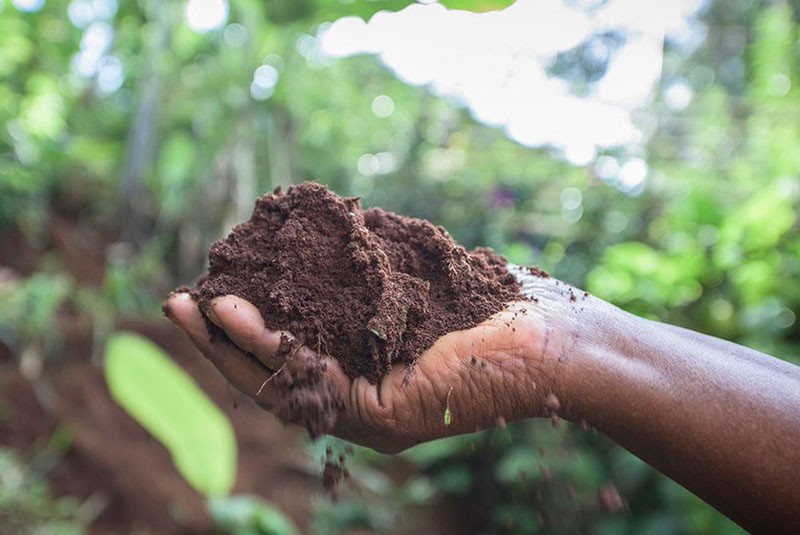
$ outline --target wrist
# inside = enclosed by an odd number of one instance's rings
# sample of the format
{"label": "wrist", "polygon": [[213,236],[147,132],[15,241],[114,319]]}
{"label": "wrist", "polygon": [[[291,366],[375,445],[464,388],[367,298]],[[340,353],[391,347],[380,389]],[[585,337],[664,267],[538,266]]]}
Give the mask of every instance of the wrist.
{"label": "wrist", "polygon": [[[558,380],[562,417],[572,422],[586,424],[603,429],[615,410],[625,410],[620,404],[620,400],[625,399],[626,375],[632,368],[625,363],[630,359],[635,339],[624,334],[634,332],[646,332],[636,328],[636,322],[643,320],[593,296],[587,295],[574,312],[575,319],[570,343],[559,369]],[[642,368],[647,363],[641,362]]]}
{"label": "wrist", "polygon": [[632,369],[625,362],[635,340],[625,333],[646,332],[635,323],[644,321],[584,291],[551,277],[537,275],[524,268],[510,268],[522,285],[522,291],[531,300],[529,308],[533,313],[533,327],[529,337],[530,343],[525,352],[528,356],[528,370],[520,390],[527,398],[526,417],[557,416],[574,422],[598,425],[608,418],[608,413],[620,407],[609,407],[609,401],[625,396],[619,391],[625,383],[624,374]]}
{"label": "wrist", "polygon": [[565,402],[571,396],[571,383],[567,376],[575,367],[573,363],[581,336],[583,316],[587,305],[594,299],[586,292],[554,278],[519,272],[515,274],[523,287],[522,291],[531,300],[522,305],[527,311],[530,327],[525,350],[527,369],[519,387],[526,399],[526,417],[564,416]]}

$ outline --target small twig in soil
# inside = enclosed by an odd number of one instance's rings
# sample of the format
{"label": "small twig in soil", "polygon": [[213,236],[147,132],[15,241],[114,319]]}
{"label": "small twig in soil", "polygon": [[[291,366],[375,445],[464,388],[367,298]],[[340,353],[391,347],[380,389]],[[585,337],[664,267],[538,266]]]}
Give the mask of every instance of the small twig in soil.
{"label": "small twig in soil", "polygon": [[289,362],[295,355],[302,345],[298,344],[293,350],[291,354],[287,358],[283,365],[269,377],[263,382],[256,394],[256,398],[259,396],[268,383],[272,380],[285,369]]}

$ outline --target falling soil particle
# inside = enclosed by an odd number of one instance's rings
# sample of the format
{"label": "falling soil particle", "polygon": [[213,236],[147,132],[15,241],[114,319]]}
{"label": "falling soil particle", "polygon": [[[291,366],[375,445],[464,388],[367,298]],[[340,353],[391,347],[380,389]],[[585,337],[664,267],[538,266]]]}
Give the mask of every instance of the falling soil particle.
{"label": "falling soil particle", "polygon": [[545,400],[545,408],[549,410],[549,411],[553,413],[557,413],[560,409],[560,402],[558,398],[554,393],[550,393]]}
{"label": "falling soil particle", "polygon": [[598,503],[602,510],[609,513],[613,513],[618,511],[624,507],[624,503],[617,489],[612,483],[599,490],[597,495]]}
{"label": "falling soil particle", "polygon": [[544,481],[548,482],[552,480],[552,476],[549,467],[542,465],[539,466],[540,470],[540,473]]}
{"label": "falling soil particle", "polygon": [[[506,260],[487,249],[464,250],[444,229],[428,222],[396,215],[378,208],[362,209],[357,198],[342,198],[317,183],[303,183],[284,192],[279,189],[258,199],[250,220],[235,227],[229,236],[213,244],[209,252],[209,269],[194,293],[205,312],[214,297],[233,293],[258,307],[268,328],[291,331],[303,344],[335,358],[350,378],[364,376],[374,385],[397,363],[411,368],[420,354],[444,334],[473,327],[504,308],[511,301],[523,299],[518,282],[506,269]],[[311,371],[298,381],[285,371],[278,377],[291,386],[293,397],[278,414],[280,418],[314,427],[312,433],[323,432],[336,420],[329,415],[343,404],[331,391],[320,398],[314,388],[321,374]],[[323,421],[308,415],[309,407],[327,414]]]}
{"label": "falling soil particle", "polygon": [[333,492],[334,488],[344,479],[350,475],[347,470],[342,464],[335,461],[325,461],[323,469],[323,485],[325,489]]}
{"label": "falling soil particle", "polygon": [[350,477],[350,474],[346,464],[346,458],[344,454],[340,454],[337,458],[333,454],[332,450],[329,446],[326,450],[323,466],[322,481],[324,489],[329,492],[334,501],[338,500],[337,488],[339,484]]}
{"label": "falling soil particle", "polygon": [[560,410],[560,402],[556,395],[551,392],[546,398],[544,404],[545,408],[549,411],[552,427],[557,428],[560,426],[561,420],[557,412]]}

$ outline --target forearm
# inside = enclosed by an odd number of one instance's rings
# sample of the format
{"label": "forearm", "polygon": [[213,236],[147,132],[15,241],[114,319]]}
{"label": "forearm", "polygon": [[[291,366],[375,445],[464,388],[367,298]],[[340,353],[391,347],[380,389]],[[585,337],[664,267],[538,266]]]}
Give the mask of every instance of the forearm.
{"label": "forearm", "polygon": [[592,297],[584,302],[578,319],[579,331],[562,370],[561,412],[572,421],[585,421],[693,492],[749,530],[785,529],[800,526],[800,373],[796,367],[760,353],[693,332],[637,318]]}

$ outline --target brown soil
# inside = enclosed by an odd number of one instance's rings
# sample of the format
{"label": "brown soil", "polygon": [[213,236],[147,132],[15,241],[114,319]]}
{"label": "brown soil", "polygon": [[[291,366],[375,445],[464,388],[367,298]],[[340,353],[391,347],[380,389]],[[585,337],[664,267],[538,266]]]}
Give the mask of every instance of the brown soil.
{"label": "brown soil", "polygon": [[[86,345],[85,332],[65,341],[66,352],[61,365],[47,367],[39,381],[31,382],[22,376],[12,356],[0,348],[0,445],[18,450],[27,459],[41,459],[57,430],[71,437],[65,453],[54,452],[55,465],[47,472],[51,487],[57,496],[76,496],[82,501],[90,498],[102,508],[89,530],[90,535],[125,534],[176,534],[209,535],[216,534],[203,497],[190,487],[176,470],[168,452],[110,398],[101,368],[92,364],[82,349]],[[310,532],[315,500],[326,500],[338,496],[383,506],[381,498],[356,482],[344,486],[347,469],[340,456],[327,456],[321,461],[305,453],[299,428],[288,427],[228,387],[221,376],[184,336],[176,336],[176,328],[166,321],[125,320],[117,328],[135,331],[161,345],[194,379],[230,418],[238,440],[238,467],[235,494],[252,494],[270,502],[295,522],[301,534]],[[474,525],[472,516],[483,508],[457,501],[434,502],[405,511],[389,534],[420,533],[430,534],[468,533]],[[398,484],[412,476],[418,468],[401,457],[395,457],[382,468]],[[368,529],[359,533],[375,533]]]}
{"label": "brown soil", "polygon": [[[90,527],[89,534],[215,533],[204,497],[191,488],[177,471],[167,450],[111,399],[99,364],[91,361],[95,334],[90,319],[77,307],[67,304],[58,314],[51,330],[59,334],[58,351],[46,360],[41,375],[30,381],[19,370],[19,347],[8,347],[0,340],[0,447],[12,448],[37,467],[45,466],[50,485],[56,496],[70,495],[91,500],[101,511]],[[137,332],[159,344],[198,384],[228,416],[235,430],[238,446],[238,470],[234,493],[252,493],[274,504],[295,522],[302,532],[308,531],[315,495],[326,496],[320,481],[320,463],[303,452],[301,431],[287,427],[229,387],[216,370],[174,326],[162,319],[153,321],[130,318],[116,321],[115,328]],[[34,248],[23,234],[14,228],[0,231],[0,277],[12,281],[31,272],[45,255],[74,279],[90,285],[102,281],[106,241],[84,225],[51,212],[38,247]],[[70,439],[59,447],[53,447],[55,433]]]}
{"label": "brown soil", "polygon": [[[303,183],[284,192],[279,189],[258,199],[250,220],[235,227],[228,237],[211,245],[209,270],[198,286],[200,308],[207,311],[212,298],[231,293],[256,304],[269,328],[290,331],[303,343],[338,360],[348,377],[363,376],[377,384],[396,362],[411,367],[420,354],[446,333],[471,328],[503,308],[510,301],[523,298],[515,278],[506,271],[506,260],[487,248],[468,251],[456,243],[445,230],[426,221],[400,216],[377,208],[362,210],[357,198],[342,198],[317,183]],[[274,412],[283,420],[304,425],[314,435],[330,430],[341,403],[336,394],[317,385],[320,374],[311,370],[303,379],[282,374],[277,377],[292,386],[287,398]]]}
{"label": "brown soil", "polygon": [[306,344],[336,358],[350,377],[364,376],[375,384],[397,362],[409,365],[441,335],[476,325],[501,309],[508,302],[521,297],[517,281],[505,270],[506,260],[487,249],[465,250],[443,229],[428,222],[396,215],[377,208],[362,210],[357,198],[341,198],[320,184],[306,183],[259,198],[250,221],[237,226],[229,236],[210,247],[210,270],[199,288],[201,307],[206,307],[211,298],[226,294],[235,294],[257,305],[269,327],[289,330]]}
{"label": "brown soil", "polygon": [[[211,533],[213,529],[204,498],[189,486],[176,470],[167,450],[132,419],[112,400],[105,384],[101,368],[92,364],[85,355],[64,355],[63,364],[46,368],[45,375],[33,383],[23,378],[13,362],[0,363],[0,409],[5,416],[0,423],[0,443],[25,452],[37,452],[46,446],[51,435],[58,429],[66,430],[71,437],[68,449],[49,473],[51,484],[58,495],[94,496],[102,506],[100,515],[92,526],[91,533]],[[231,390],[209,362],[201,356],[185,337],[176,337],[174,327],[165,322],[129,321],[120,322],[117,328],[135,331],[158,343],[183,367],[230,418],[237,436],[239,460],[235,493],[252,493],[270,501],[290,517],[305,532],[312,509],[311,496],[322,491],[317,463],[302,453],[300,432],[282,425],[275,419]],[[68,352],[83,345],[85,333],[78,333],[64,342]]]}
{"label": "brown soil", "polygon": [[[45,457],[50,486],[57,496],[69,495],[91,500],[101,511],[89,528],[89,534],[216,534],[204,498],[190,487],[176,470],[167,450],[111,399],[100,366],[91,361],[94,332],[90,322],[76,307],[66,307],[53,327],[62,337],[56,358],[46,363],[40,377],[32,382],[18,371],[18,349],[9,348],[0,341],[0,447],[11,447],[40,468]],[[151,321],[131,318],[117,321],[115,328],[137,332],[162,346],[228,416],[234,428],[238,445],[238,470],[234,493],[254,494],[272,503],[296,523],[301,533],[309,533],[315,500],[328,499],[322,462],[304,453],[302,432],[286,426],[230,388],[211,364],[166,320]],[[71,276],[91,284],[97,277],[96,261],[107,245],[103,240],[93,243],[94,253],[77,255],[63,249],[85,239],[85,226],[55,216],[48,224],[48,239],[35,249],[17,229],[0,231],[0,272],[5,269],[14,277],[32,272],[43,254],[65,259],[63,264]],[[430,504],[400,518],[391,533],[464,533],[470,525],[454,505],[445,517],[437,504]],[[398,482],[408,477],[413,467],[401,458],[395,458],[385,468]],[[361,488],[345,490],[358,493],[359,500],[373,499],[377,508],[382,502]],[[70,437],[65,450],[53,446],[55,434]],[[346,469],[339,461],[339,471],[328,475],[340,480]],[[53,239],[56,233],[65,239]]]}

